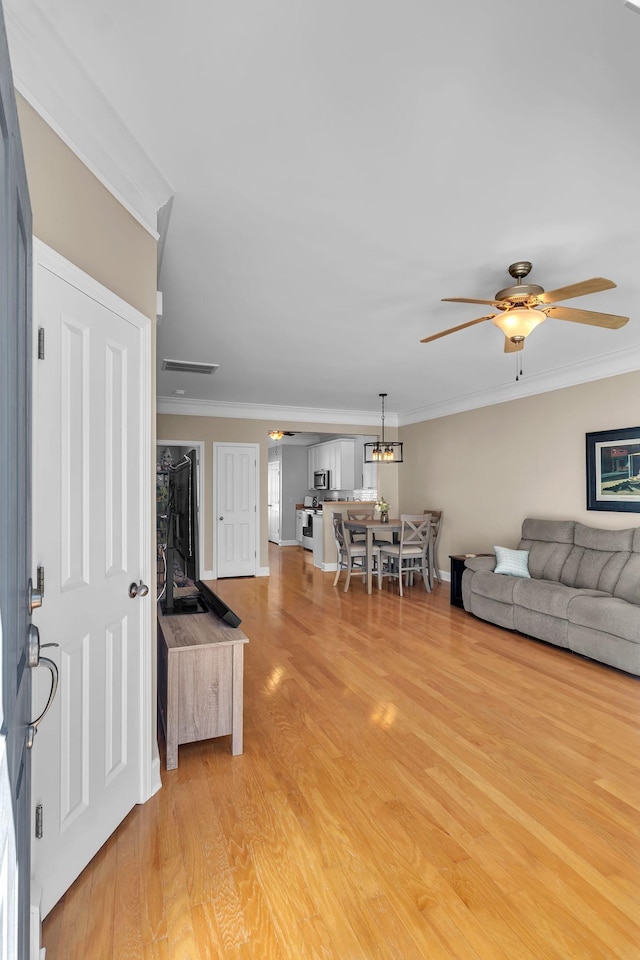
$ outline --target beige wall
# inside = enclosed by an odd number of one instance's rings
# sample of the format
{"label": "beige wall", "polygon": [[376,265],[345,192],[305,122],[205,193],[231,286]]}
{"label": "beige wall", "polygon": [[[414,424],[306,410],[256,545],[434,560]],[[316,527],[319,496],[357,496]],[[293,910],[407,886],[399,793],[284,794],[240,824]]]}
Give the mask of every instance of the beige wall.
{"label": "beige wall", "polygon": [[[280,429],[317,433],[340,434],[372,434],[372,427],[347,423],[338,425],[288,421],[272,425],[267,421],[209,417],[170,415],[158,415],[156,432],[159,441],[172,440],[205,441],[205,486],[202,506],[204,530],[204,567],[210,571],[213,567],[213,442],[255,443],[260,445],[259,485],[260,489],[259,519],[260,523],[260,546],[259,551],[260,567],[268,567],[267,481],[268,463],[268,431],[275,426]],[[380,482],[380,490],[393,507],[398,504],[398,464],[379,468],[381,476],[385,469],[384,479]],[[397,431],[385,429],[385,434],[391,440],[397,439]]]}
{"label": "beige wall", "polygon": [[428,507],[443,509],[444,515],[439,556],[440,568],[448,570],[450,553],[489,552],[494,544],[516,546],[524,517],[569,518],[597,527],[620,528],[640,526],[640,514],[586,511],[585,433],[640,425],[640,372],[636,372],[400,428],[400,438],[405,444],[405,459],[400,476],[400,505],[403,512],[418,512]]}
{"label": "beige wall", "polygon": [[157,279],[157,242],[99,181],[19,94],[17,100],[20,127],[33,215],[33,231],[34,235],[145,315],[155,319]]}

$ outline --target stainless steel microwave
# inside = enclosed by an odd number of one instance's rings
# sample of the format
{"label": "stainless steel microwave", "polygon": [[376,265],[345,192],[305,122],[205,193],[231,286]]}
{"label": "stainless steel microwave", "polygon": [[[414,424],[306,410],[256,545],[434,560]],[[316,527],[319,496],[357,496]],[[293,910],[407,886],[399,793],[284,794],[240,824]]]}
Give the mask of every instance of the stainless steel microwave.
{"label": "stainless steel microwave", "polygon": [[325,490],[330,489],[330,474],[328,470],[318,470],[314,472],[314,489],[319,490]]}

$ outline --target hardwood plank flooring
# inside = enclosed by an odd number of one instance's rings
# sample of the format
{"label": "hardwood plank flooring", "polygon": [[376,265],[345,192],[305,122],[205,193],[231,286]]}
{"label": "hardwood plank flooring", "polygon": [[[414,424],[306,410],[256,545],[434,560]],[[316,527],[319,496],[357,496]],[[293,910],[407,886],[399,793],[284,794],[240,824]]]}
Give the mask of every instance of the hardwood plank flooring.
{"label": "hardwood plank flooring", "polygon": [[229,737],[180,746],[178,770],[162,773],[163,789],[145,805],[135,808],[45,920],[43,934],[48,960],[107,958],[153,960],[565,960],[638,960],[640,950],[640,681],[608,667],[481,622],[449,604],[449,585],[436,586],[430,596],[418,583],[401,598],[391,583],[369,597],[356,577],[347,594],[332,585],[333,575],[315,570],[308,551],[270,546],[271,577],[220,581],[210,585],[241,617],[250,642],[245,649],[244,755],[231,757]]}

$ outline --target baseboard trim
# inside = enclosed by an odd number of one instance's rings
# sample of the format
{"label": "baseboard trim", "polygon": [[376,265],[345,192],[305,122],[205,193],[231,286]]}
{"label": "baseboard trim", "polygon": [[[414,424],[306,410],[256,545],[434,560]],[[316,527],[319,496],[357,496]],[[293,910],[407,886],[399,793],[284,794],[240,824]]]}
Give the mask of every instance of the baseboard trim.
{"label": "baseboard trim", "polygon": [[154,795],[162,788],[160,758],[158,756],[152,760],[150,772],[150,796]]}

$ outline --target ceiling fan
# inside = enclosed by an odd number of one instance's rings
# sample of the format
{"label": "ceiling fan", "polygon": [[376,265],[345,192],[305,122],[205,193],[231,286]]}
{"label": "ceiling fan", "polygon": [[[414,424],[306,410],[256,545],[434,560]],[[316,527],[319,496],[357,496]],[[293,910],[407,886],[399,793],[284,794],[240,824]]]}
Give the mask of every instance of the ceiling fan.
{"label": "ceiling fan", "polygon": [[527,261],[519,261],[508,266],[509,273],[517,282],[513,285],[497,292],[492,300],[469,298],[443,298],[443,302],[475,303],[491,305],[500,311],[467,322],[422,339],[423,344],[491,319],[505,334],[504,352],[509,353],[523,350],[525,338],[548,317],[612,329],[618,329],[628,322],[628,317],[614,315],[554,305],[556,301],[562,301],[617,287],[613,281],[603,278],[594,278],[547,292],[540,285],[521,283],[531,270],[532,264]]}

